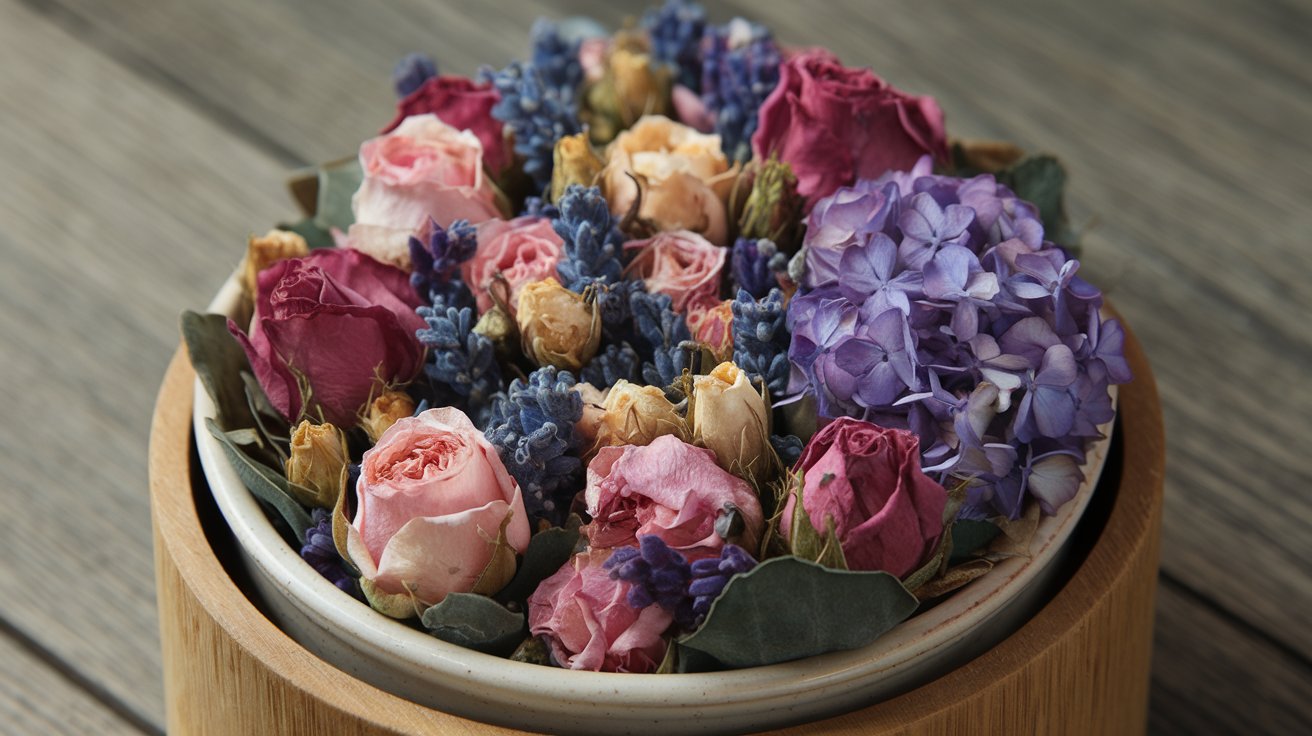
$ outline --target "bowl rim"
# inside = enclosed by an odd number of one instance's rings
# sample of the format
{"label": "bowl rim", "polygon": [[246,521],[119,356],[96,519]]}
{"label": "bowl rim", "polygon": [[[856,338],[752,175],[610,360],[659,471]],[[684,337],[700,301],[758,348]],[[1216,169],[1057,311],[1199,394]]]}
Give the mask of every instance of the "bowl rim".
{"label": "bowl rim", "polygon": [[[371,609],[323,578],[283,539],[230,464],[220,443],[207,432],[204,419],[214,417],[215,406],[198,378],[194,382],[193,423],[198,454],[215,502],[241,548],[269,579],[274,580],[298,609],[328,629],[352,635],[354,647],[371,647],[404,659],[407,665],[442,675],[472,693],[512,690],[562,702],[583,700],[603,705],[663,706],[739,705],[796,693],[801,686],[810,691],[838,687],[910,666],[934,650],[956,643],[1004,609],[1056,556],[1086,510],[1108,455],[1115,418],[1098,427],[1105,437],[1088,443],[1082,470],[1086,478],[1073,498],[1061,507],[1057,515],[1041,517],[1028,557],[1009,557],[937,605],[902,622],[867,646],[764,666],[705,673],[645,674],[594,672],[553,668],[554,677],[543,677],[543,666],[513,661],[445,642]],[[226,281],[206,311],[228,315],[240,304],[239,270]],[[1109,387],[1114,408],[1117,402],[1117,386]]]}

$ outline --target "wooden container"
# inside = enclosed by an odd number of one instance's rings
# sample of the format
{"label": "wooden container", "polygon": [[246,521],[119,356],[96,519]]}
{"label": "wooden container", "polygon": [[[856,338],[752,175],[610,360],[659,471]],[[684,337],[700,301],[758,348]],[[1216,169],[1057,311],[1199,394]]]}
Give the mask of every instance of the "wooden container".
{"label": "wooden container", "polygon": [[[777,733],[871,734],[1038,733],[1131,735],[1145,730],[1165,455],[1162,419],[1154,382],[1140,345],[1128,329],[1125,350],[1136,380],[1121,388],[1119,427],[1097,494],[1078,531],[1066,583],[1037,615],[1010,637],[972,662],[914,691],[864,709]],[[267,619],[245,593],[228,532],[211,499],[193,449],[191,430],[193,372],[181,348],[171,363],[157,401],[150,443],[150,486],[169,733],[266,734],[512,733],[507,729],[471,721],[411,703],[351,677],[310,654]]]}

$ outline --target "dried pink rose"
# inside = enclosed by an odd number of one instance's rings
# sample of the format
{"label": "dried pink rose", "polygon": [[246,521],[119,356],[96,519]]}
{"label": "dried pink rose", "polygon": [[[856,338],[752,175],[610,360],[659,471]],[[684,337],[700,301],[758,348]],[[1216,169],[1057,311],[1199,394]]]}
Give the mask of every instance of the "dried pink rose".
{"label": "dried pink rose", "polygon": [[553,575],[542,582],[526,602],[530,634],[545,638],[557,663],[569,669],[614,672],[646,673],[656,671],[665,655],[667,644],[662,635],[672,622],[674,616],[656,604],[637,610],[626,601],[629,583],[613,579],[603,565],[612,552],[607,548],[577,554]]}
{"label": "dried pink rose", "polygon": [[710,309],[719,304],[720,280],[726,259],[727,249],[714,245],[696,233],[689,231],[661,232],[651,239],[626,242],[624,246],[625,251],[636,251],[626,270],[627,277],[643,279],[648,291],[664,293],[672,298],[672,308],[681,313]]}
{"label": "dried pink rose", "polygon": [[501,215],[492,183],[483,175],[483,145],[473,132],[459,130],[430,113],[406,118],[391,132],[364,142],[359,150],[364,179],[351,200],[355,221],[347,231],[347,243],[382,260],[406,268],[409,264],[409,237],[426,232],[431,218],[443,228],[459,218],[479,223]]}
{"label": "dried pink rose", "polygon": [[[918,438],[908,431],[884,428],[866,421],[843,417],[835,420],[818,432],[807,445],[795,468],[804,472],[802,502],[815,530],[825,534],[828,519],[832,518],[849,570],[884,570],[902,579],[926,562],[943,534],[943,512],[948,498],[944,488],[921,471]],[[780,532],[789,539],[797,496],[789,496],[781,519]]]}
{"label": "dried pink rose", "polygon": [[390,595],[413,594],[424,606],[440,602],[448,593],[473,591],[477,582],[490,593],[504,586],[513,572],[513,564],[496,580],[480,579],[496,551],[499,531],[507,518],[506,541],[519,554],[527,548],[530,530],[519,487],[506,470],[495,449],[462,411],[445,406],[396,421],[363,456],[360,477],[356,485],[357,511],[348,533],[347,547],[351,560],[377,591]]}
{"label": "dried pink rose", "polygon": [[505,278],[511,290],[507,304],[513,315],[520,292],[526,284],[556,276],[556,267],[563,254],[563,241],[554,231],[548,218],[522,217],[507,221],[499,219],[490,220],[477,227],[478,244],[474,256],[461,265],[462,277],[476,297],[479,313],[490,310],[494,304],[490,291],[495,277],[499,274]]}
{"label": "dried pink rose", "polygon": [[[387,384],[407,382],[420,370],[424,352],[414,333],[425,326],[414,310],[419,303],[405,273],[354,249],[325,249],[312,250],[307,256],[277,262],[259,273],[255,309],[248,336],[230,319],[229,330],[244,347],[254,373],[272,404],[291,422],[305,413],[343,427],[353,426],[363,406]],[[302,384],[309,389],[310,407],[303,407]]]}
{"label": "dried pink rose", "polygon": [[754,156],[761,161],[775,153],[791,166],[808,209],[821,198],[858,179],[874,179],[889,170],[909,170],[923,154],[932,154],[940,163],[948,158],[943,113],[933,98],[913,96],[896,89],[867,69],[845,68],[833,54],[821,49],[810,49],[791,57],[780,67],[780,81],[759,110],[759,126],[752,138]]}
{"label": "dried pink rose", "polygon": [[762,509],[755,492],[744,480],[718,467],[714,452],[685,443],[672,434],[657,437],[647,446],[602,447],[588,466],[585,495],[588,513],[594,520],[585,528],[591,547],[600,549],[636,545],[638,535],[658,535],[666,544],[691,556],[717,553],[726,541],[716,533],[716,520],[736,509],[745,527],[740,539],[732,540],[754,555],[764,526]]}
{"label": "dried pink rose", "polygon": [[468,130],[478,137],[483,147],[483,160],[488,170],[496,176],[512,161],[513,153],[503,131],[503,123],[492,116],[491,109],[500,99],[500,95],[490,82],[477,82],[461,76],[442,75],[430,78],[414,91],[398,102],[396,116],[381,132],[386,133],[395,129],[408,117],[431,113],[458,130]]}

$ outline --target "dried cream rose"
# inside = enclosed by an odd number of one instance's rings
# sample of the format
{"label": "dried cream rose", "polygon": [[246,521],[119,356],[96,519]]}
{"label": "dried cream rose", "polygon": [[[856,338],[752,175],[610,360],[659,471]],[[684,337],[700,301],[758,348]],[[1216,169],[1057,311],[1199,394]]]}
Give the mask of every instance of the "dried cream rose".
{"label": "dried cream rose", "polygon": [[720,467],[752,482],[762,480],[770,466],[773,451],[769,442],[771,430],[770,411],[764,394],[752,385],[746,374],[730,361],[716,367],[709,375],[695,376],[693,380],[693,411],[691,421],[695,444],[714,451]]}
{"label": "dried cream rose", "polygon": [[597,435],[596,447],[629,445],[644,446],[661,436],[672,435],[685,442],[689,442],[691,434],[684,418],[679,414],[660,388],[653,386],[640,386],[621,379],[609,390],[603,405],[604,412]]}
{"label": "dried cream rose", "polygon": [[722,150],[719,136],[705,134],[661,116],[648,115],[642,118],[630,129],[620,134],[607,150],[607,164],[602,173],[602,183],[613,214],[621,216],[627,213],[641,192],[640,218],[647,220],[659,231],[689,230],[698,233],[716,245],[725,245],[728,237],[727,203],[737,171],[731,168]]}
{"label": "dried cream rose", "polygon": [[399,419],[413,415],[416,407],[414,400],[406,393],[394,390],[386,390],[369,404],[361,424],[371,441],[376,443],[383,433],[393,425]]}
{"label": "dried cream rose", "polygon": [[587,133],[580,133],[575,135],[562,137],[557,141],[553,154],[553,163],[550,198],[554,202],[558,202],[570,184],[578,184],[585,187],[593,186],[602,169],[604,163],[598,156],[588,139]]}
{"label": "dried cream rose", "polygon": [[349,458],[345,436],[339,429],[330,423],[314,424],[305,419],[296,427],[290,438],[290,454],[285,466],[286,477],[291,483],[290,488],[297,499],[306,505],[331,509],[345,489],[347,481],[347,465]]}
{"label": "dried cream rose", "polygon": [[596,304],[586,302],[582,296],[565,289],[554,277],[524,285],[519,295],[515,318],[520,331],[524,354],[539,365],[553,365],[561,369],[577,372],[596,354],[601,339],[601,320]]}
{"label": "dried cream rose", "polygon": [[258,274],[267,267],[281,260],[303,257],[309,253],[308,244],[302,236],[296,233],[277,229],[273,229],[261,237],[252,236],[248,240],[248,250],[243,264],[242,283],[243,292],[253,297],[258,292]]}

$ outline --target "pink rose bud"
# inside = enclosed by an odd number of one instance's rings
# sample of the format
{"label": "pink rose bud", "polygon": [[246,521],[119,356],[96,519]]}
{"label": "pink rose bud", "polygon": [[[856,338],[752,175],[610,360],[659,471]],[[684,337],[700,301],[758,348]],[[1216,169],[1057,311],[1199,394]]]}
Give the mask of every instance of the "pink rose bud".
{"label": "pink rose bud", "polygon": [[[802,503],[817,533],[825,534],[828,519],[832,518],[849,570],[884,570],[902,579],[928,561],[943,532],[943,514],[948,496],[944,488],[921,471],[918,438],[908,431],[883,427],[853,418],[838,418],[819,431],[807,445],[795,469],[803,471]],[[789,497],[782,514],[780,532],[789,539],[796,500],[796,495]]]}
{"label": "pink rose bud", "polygon": [[746,481],[718,467],[714,452],[685,443],[672,434],[657,437],[647,446],[602,447],[588,466],[585,495],[588,513],[594,520],[585,528],[588,539],[594,549],[637,545],[638,535],[658,535],[666,544],[692,557],[717,553],[726,541],[716,532],[717,521],[735,511],[743,524],[741,538],[731,540],[754,555],[764,526],[763,513],[757,495]]}
{"label": "pink rose bud", "polygon": [[641,195],[639,217],[651,223],[659,231],[689,230],[698,233],[715,245],[726,245],[728,237],[727,202],[737,175],[722,151],[719,135],[707,135],[661,116],[650,115],[642,118],[630,129],[620,134],[607,150],[608,158],[602,173],[604,192],[615,217],[623,217]]}
{"label": "pink rose bud", "polygon": [[481,142],[483,161],[488,171],[497,176],[512,160],[513,153],[503,131],[503,123],[492,116],[491,111],[500,99],[500,93],[488,82],[476,82],[465,77],[442,75],[427,79],[421,86],[398,102],[396,116],[381,132],[387,133],[397,128],[408,117],[431,113],[453,128],[472,132]]}
{"label": "pink rose bud", "polygon": [[349,244],[379,259],[405,268],[409,267],[409,237],[427,232],[430,218],[443,228],[459,218],[476,224],[501,215],[495,191],[483,168],[483,146],[475,132],[457,130],[431,113],[407,117],[391,132],[364,142],[359,150],[364,179],[351,200],[355,220],[346,234]]}
{"label": "pink rose bud", "polygon": [[[483,577],[496,555],[522,553],[527,547],[530,531],[519,487],[506,470],[495,449],[462,411],[445,406],[396,421],[364,455],[356,488],[357,512],[346,535],[349,557],[372,587],[385,595],[413,595],[423,607],[436,604],[453,592],[491,593],[505,586],[513,572],[513,565],[495,581]],[[503,523],[510,552],[496,545]]]}
{"label": "pink rose bud", "polygon": [[680,313],[711,308],[719,304],[720,280],[726,259],[727,249],[714,245],[696,233],[688,231],[661,232],[651,239],[626,242],[624,246],[625,251],[636,252],[627,268],[629,278],[643,279],[649,291],[662,293],[671,297],[673,308]]}
{"label": "pink rose bud", "polygon": [[948,153],[942,111],[933,98],[912,96],[895,88],[868,70],[844,67],[831,52],[815,49],[792,56],[780,68],[781,80],[759,110],[759,126],[751,139],[755,157],[762,161],[775,153],[792,167],[808,211],[819,199],[858,179],[875,179],[886,171],[910,169],[922,155],[931,154],[938,162],[946,162]]}
{"label": "pink rose bud", "polygon": [[612,552],[608,548],[577,554],[553,575],[542,582],[526,602],[530,634],[546,638],[554,660],[563,667],[578,670],[641,673],[654,672],[663,660],[667,645],[662,635],[672,622],[673,616],[658,605],[650,605],[638,611],[626,602],[629,583],[613,579],[603,565]]}
{"label": "pink rose bud", "polygon": [[408,382],[421,368],[424,352],[414,333],[426,325],[415,311],[418,301],[405,273],[353,249],[317,249],[303,258],[279,261],[259,274],[254,314],[248,336],[230,319],[228,328],[244,348],[255,375],[274,407],[293,423],[305,415],[343,427],[353,426],[366,403],[386,385]]}
{"label": "pink rose bud", "polygon": [[521,291],[526,284],[557,276],[556,267],[563,255],[563,241],[554,231],[548,218],[522,217],[509,221],[494,219],[477,226],[477,248],[474,256],[461,265],[462,277],[476,297],[479,313],[485,313],[495,304],[491,294],[492,283],[498,275],[505,278],[510,289],[509,308],[514,309]]}

